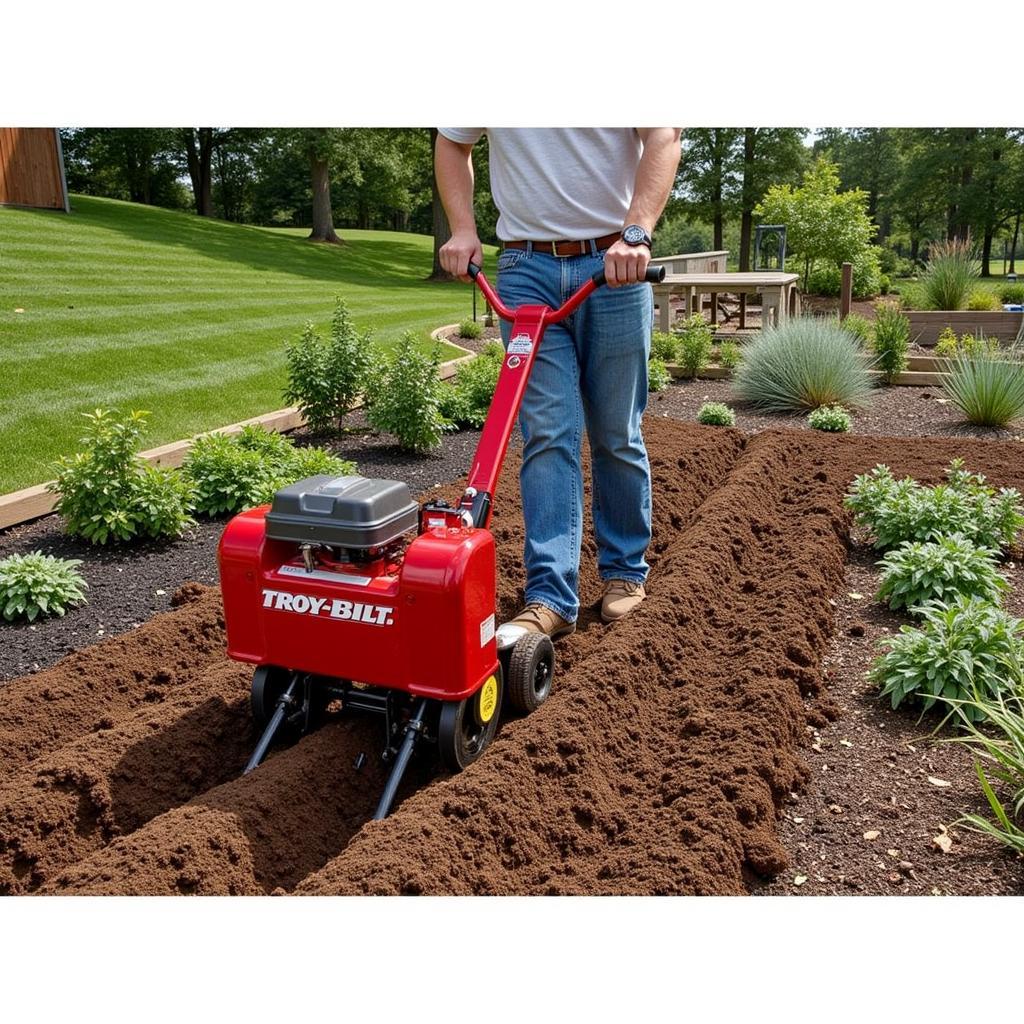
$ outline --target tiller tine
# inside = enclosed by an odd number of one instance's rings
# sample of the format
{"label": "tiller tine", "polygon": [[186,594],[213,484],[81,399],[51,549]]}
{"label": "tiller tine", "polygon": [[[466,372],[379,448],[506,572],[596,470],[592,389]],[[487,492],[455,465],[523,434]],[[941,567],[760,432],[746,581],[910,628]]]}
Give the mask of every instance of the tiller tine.
{"label": "tiller tine", "polygon": [[295,673],[292,677],[290,684],[278,700],[274,711],[257,745],[244,770],[243,775],[248,774],[260,765],[272,743],[278,730],[290,711],[296,703],[295,692],[299,682],[299,674]]}
{"label": "tiller tine", "polygon": [[383,792],[372,820],[381,820],[387,816],[413,752],[416,743],[424,729],[424,719],[429,701],[424,697],[418,703],[413,714],[405,727],[403,738]]}

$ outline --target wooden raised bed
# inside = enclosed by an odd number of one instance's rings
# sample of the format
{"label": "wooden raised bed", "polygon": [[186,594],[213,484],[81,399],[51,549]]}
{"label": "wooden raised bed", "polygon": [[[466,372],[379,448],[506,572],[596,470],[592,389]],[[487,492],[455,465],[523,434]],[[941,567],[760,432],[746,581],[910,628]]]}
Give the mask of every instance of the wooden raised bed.
{"label": "wooden raised bed", "polygon": [[965,333],[974,334],[980,332],[986,337],[993,337],[1005,342],[1014,342],[1024,320],[1024,314],[1011,312],[961,311],[905,311],[910,323],[910,341],[924,346],[933,346],[944,329],[950,326],[958,337]]}

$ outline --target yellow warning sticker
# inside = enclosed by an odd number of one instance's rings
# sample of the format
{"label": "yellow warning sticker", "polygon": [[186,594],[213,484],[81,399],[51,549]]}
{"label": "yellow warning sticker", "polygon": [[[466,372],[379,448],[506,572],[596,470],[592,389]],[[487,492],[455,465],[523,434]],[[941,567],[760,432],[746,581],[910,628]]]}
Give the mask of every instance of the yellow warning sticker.
{"label": "yellow warning sticker", "polygon": [[483,684],[479,693],[479,716],[482,723],[486,723],[490,721],[494,714],[497,706],[498,688],[496,677],[492,675]]}

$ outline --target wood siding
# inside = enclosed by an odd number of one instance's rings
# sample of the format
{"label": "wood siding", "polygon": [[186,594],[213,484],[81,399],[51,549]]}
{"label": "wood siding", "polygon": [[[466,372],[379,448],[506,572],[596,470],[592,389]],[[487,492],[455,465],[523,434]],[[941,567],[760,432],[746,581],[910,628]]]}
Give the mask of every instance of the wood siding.
{"label": "wood siding", "polygon": [[52,128],[0,128],[0,204],[59,209],[67,209],[63,171],[56,130]]}

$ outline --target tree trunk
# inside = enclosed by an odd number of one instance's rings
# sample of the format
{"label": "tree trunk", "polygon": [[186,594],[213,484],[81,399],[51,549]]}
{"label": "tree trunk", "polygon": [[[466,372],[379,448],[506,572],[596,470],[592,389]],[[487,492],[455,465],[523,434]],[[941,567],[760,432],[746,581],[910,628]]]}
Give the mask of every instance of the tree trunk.
{"label": "tree trunk", "polygon": [[740,272],[747,272],[750,268],[750,253],[752,237],[753,208],[755,204],[754,192],[755,128],[744,128],[744,158],[739,265]]}
{"label": "tree trunk", "polygon": [[1015,273],[1015,256],[1018,242],[1021,216],[1019,211],[1015,218],[1015,222],[1010,251],[1008,273]]}
{"label": "tree trunk", "polygon": [[715,129],[714,136],[713,158],[714,178],[713,205],[714,210],[713,221],[713,250],[723,250],[724,237],[723,188],[723,178],[722,129]]}
{"label": "tree trunk", "polygon": [[986,225],[983,238],[983,244],[981,258],[981,270],[980,277],[987,278],[991,277],[990,269],[990,265],[993,237],[993,232],[992,228]]}
{"label": "tree trunk", "polygon": [[189,128],[186,142],[186,152],[188,169],[192,185],[197,216],[213,217],[212,194],[212,172],[213,128],[198,128],[198,143],[195,129]]}
{"label": "tree trunk", "polygon": [[336,233],[333,224],[333,216],[330,189],[330,181],[328,160],[311,155],[310,161],[313,198],[312,207],[312,230],[307,240],[324,242],[332,244],[344,244]]}
{"label": "tree trunk", "polygon": [[[432,173],[431,179],[432,189],[433,268],[428,280],[437,281],[450,281],[455,279],[441,267],[439,255],[440,248],[451,238],[450,226],[442,204],[436,180],[436,174]],[[431,154],[435,151],[437,129],[430,129],[431,147]]]}

